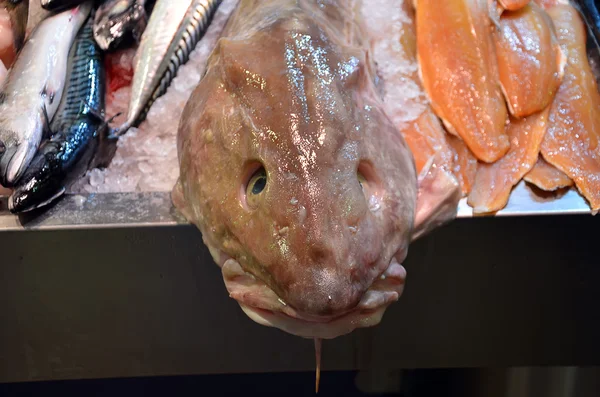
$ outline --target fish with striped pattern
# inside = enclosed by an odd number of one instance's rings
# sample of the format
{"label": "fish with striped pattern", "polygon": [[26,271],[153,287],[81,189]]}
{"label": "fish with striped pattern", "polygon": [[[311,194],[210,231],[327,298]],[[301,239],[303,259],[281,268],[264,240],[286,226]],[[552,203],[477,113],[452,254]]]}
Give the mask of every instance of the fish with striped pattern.
{"label": "fish with striped pattern", "polygon": [[123,135],[131,127],[143,121],[147,112],[156,99],[165,93],[177,73],[178,68],[187,62],[191,53],[208,28],[216,11],[222,0],[157,0],[145,31],[141,39],[134,61],[134,73],[130,103],[126,120],[122,125],[112,132],[113,137]]}

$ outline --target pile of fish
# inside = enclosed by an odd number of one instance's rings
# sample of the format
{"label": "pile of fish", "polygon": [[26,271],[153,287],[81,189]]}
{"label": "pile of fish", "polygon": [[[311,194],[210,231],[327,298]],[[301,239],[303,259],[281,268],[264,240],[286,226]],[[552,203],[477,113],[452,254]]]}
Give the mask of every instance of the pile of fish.
{"label": "pile of fish", "polygon": [[[8,205],[11,212],[20,213],[43,207],[60,197],[91,168],[108,166],[112,158],[118,138],[143,120],[148,109],[156,99],[166,92],[181,65],[188,61],[190,53],[203,36],[221,0],[188,0],[147,2],[143,0],[37,0],[27,1],[1,1],[0,6],[11,34],[4,34],[5,42],[0,42],[0,60],[5,68],[0,68],[0,93],[0,185],[11,190]],[[111,128],[111,121],[120,114],[106,114],[106,94],[111,85],[105,64],[111,54],[123,48],[134,47],[136,52],[132,80],[133,89],[126,122],[118,128]],[[41,7],[39,20],[34,20],[31,30],[27,35],[28,11],[33,5]]]}
{"label": "pile of fish", "polygon": [[574,5],[565,0],[502,0],[496,1],[474,0],[416,0],[416,35],[420,78],[435,113],[442,121],[448,133],[442,150],[448,153],[439,165],[454,169],[468,203],[476,214],[495,213],[506,206],[513,187],[523,180],[545,191],[554,192],[574,185],[587,200],[594,214],[600,209],[600,94],[587,54],[586,46],[587,34],[584,20]]}

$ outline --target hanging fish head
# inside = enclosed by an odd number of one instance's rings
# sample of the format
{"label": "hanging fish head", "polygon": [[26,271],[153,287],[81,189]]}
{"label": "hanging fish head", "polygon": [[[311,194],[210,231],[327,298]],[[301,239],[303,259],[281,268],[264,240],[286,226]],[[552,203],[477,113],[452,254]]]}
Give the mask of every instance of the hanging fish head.
{"label": "hanging fish head", "polygon": [[[0,127],[0,185],[7,187],[12,187],[18,180],[25,171],[28,165],[34,156],[45,127],[45,123],[42,109],[39,114],[35,115],[24,114],[10,118]],[[20,135],[17,131],[21,131]]]}
{"label": "hanging fish head", "polygon": [[179,126],[178,143],[180,178],[173,192],[173,200],[177,208],[200,229],[205,243],[221,270],[227,290],[252,320],[303,337],[328,339],[379,323],[387,307],[402,294],[406,272],[400,264],[406,256],[413,225],[417,188],[416,174],[412,156],[402,137],[385,113],[373,84],[373,73],[364,50],[332,43],[309,21],[305,33],[289,35],[284,22],[273,28],[286,30],[255,34],[245,39],[221,39],[209,60],[206,73],[186,104]]}

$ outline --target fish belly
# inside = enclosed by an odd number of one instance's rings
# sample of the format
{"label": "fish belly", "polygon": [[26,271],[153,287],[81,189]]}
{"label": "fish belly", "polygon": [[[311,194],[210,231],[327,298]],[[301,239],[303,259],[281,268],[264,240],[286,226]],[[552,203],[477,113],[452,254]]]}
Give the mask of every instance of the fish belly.
{"label": "fish belly", "polygon": [[547,10],[555,24],[559,42],[567,58],[564,77],[551,107],[549,118],[549,128],[540,149],[545,160],[563,172],[574,181],[578,189],[589,202],[594,213],[600,209],[600,150],[598,146],[600,131],[600,94],[587,57],[586,48],[586,34],[584,25],[578,12],[571,5],[558,5]]}

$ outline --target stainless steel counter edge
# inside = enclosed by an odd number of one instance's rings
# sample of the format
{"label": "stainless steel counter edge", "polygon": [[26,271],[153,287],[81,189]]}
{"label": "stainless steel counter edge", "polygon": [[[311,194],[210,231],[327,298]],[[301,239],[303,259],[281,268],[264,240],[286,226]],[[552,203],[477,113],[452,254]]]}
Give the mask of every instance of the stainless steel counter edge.
{"label": "stainless steel counter edge", "polygon": [[[7,198],[0,199],[0,231],[82,229],[131,228],[184,225],[189,224],[172,205],[170,192],[154,192],[150,193],[115,193],[80,195],[67,195],[47,209],[16,216],[7,211]],[[521,183],[513,190],[507,207],[492,216],[500,217],[513,216],[564,215],[589,214],[590,208],[586,201],[573,188],[558,195],[541,193]],[[456,218],[471,218],[474,214],[464,198],[459,204]]]}

